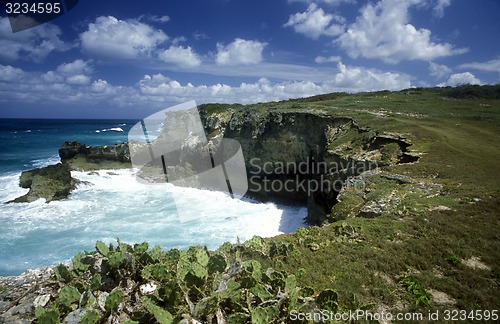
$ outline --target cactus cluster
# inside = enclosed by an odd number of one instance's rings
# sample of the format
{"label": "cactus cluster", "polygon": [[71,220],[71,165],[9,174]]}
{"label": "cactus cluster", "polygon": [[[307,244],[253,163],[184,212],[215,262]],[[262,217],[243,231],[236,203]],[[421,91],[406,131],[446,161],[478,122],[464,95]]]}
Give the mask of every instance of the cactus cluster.
{"label": "cactus cluster", "polygon": [[225,244],[217,251],[209,251],[206,247],[195,246],[185,250],[172,249],[165,252],[158,247],[149,248],[147,243],[131,245],[118,241],[117,245],[96,242],[95,251],[76,255],[71,266],[60,265],[55,268],[55,285],[61,287],[57,296],[43,308],[37,308],[36,313],[38,323],[57,323],[70,317],[81,316],[77,319],[83,323],[118,322],[139,323],[143,322],[174,323],[187,323],[191,321],[220,323],[264,323],[287,322],[291,311],[313,312],[322,309],[337,310],[337,294],[331,290],[316,292],[309,288],[299,286],[295,275],[264,266],[262,262],[251,257],[254,253],[274,261],[287,257],[295,250],[292,243],[268,242],[257,236],[242,244]]}

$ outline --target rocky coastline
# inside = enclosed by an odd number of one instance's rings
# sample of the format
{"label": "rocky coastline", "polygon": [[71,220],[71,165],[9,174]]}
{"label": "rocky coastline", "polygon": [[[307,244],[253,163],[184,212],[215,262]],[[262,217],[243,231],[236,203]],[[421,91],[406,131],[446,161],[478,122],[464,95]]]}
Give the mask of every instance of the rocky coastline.
{"label": "rocky coastline", "polygon": [[[370,181],[370,176],[379,171],[376,167],[418,161],[418,155],[408,150],[411,142],[401,134],[381,134],[359,127],[354,119],[346,117],[333,117],[317,111],[293,111],[279,112],[228,108],[221,112],[213,111],[211,105],[201,107],[202,121],[210,143],[216,147],[223,137],[236,139],[240,142],[245,158],[249,179],[253,177],[249,188],[250,196],[266,200],[279,199],[303,203],[308,207],[308,223],[314,225],[336,221],[346,214],[341,208],[351,208],[353,198],[356,202],[356,208],[348,211],[352,216],[374,217],[392,205],[390,201],[382,207],[375,202],[367,200],[363,190]],[[64,143],[59,150],[61,163],[38,169],[23,172],[20,178],[20,186],[31,190],[25,195],[15,199],[9,203],[29,202],[44,197],[47,202],[66,198],[78,184],[78,180],[71,177],[71,170],[88,171],[104,169],[131,168],[128,142],[109,146],[90,146],[74,141]],[[0,277],[0,323],[31,323],[35,318],[34,311],[37,306],[43,307],[54,292],[47,292],[50,280],[55,274],[52,267],[30,270],[17,277]],[[311,192],[300,190],[292,192],[261,190],[263,181],[277,179],[281,181],[301,182],[334,183],[340,180],[343,185],[337,190],[327,187]],[[277,166],[305,164],[310,167],[321,165],[336,166],[335,170],[320,170],[295,173],[278,171]],[[393,181],[416,185],[414,180],[388,176]],[[270,165],[266,170],[263,166],[264,162]],[[426,192],[437,188],[428,188]]]}
{"label": "rocky coastline", "polygon": [[[308,211],[307,222],[312,225],[318,225],[326,221],[334,221],[336,216],[332,212],[347,179],[355,177],[383,166],[418,161],[418,155],[407,148],[412,144],[404,135],[392,133],[381,134],[358,126],[353,118],[345,117],[335,117],[316,111],[260,111],[253,109],[240,109],[228,107],[222,112],[212,111],[210,104],[199,108],[202,120],[211,148],[216,150],[224,137],[237,140],[241,145],[245,161],[249,183],[248,196],[262,200],[276,200],[307,205]],[[128,143],[103,146],[90,146],[77,142],[64,142],[59,151],[61,163],[43,168],[23,172],[20,178],[20,186],[31,190],[25,195],[10,202],[30,202],[40,198],[45,198],[46,202],[66,198],[78,184],[78,180],[71,177],[70,171],[92,171],[102,169],[119,169],[132,167]],[[287,189],[282,186],[269,188],[266,183],[287,183]],[[174,161],[173,167],[182,167],[182,161]],[[190,172],[196,172],[189,165]],[[291,187],[297,190],[286,190]]]}

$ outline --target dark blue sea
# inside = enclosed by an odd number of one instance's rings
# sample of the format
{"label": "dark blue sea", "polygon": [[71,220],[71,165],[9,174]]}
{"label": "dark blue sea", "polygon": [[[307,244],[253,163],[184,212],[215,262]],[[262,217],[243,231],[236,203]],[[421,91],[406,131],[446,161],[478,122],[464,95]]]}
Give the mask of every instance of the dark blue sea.
{"label": "dark blue sea", "polygon": [[[18,187],[21,171],[59,163],[58,150],[64,141],[77,141],[89,145],[109,145],[127,141],[129,129],[138,121],[131,120],[58,120],[0,119],[0,276],[19,274],[28,269],[52,265],[68,261],[78,252],[93,250],[97,239],[108,243],[115,242],[117,238],[130,243],[148,242],[152,245],[158,244],[165,248],[186,248],[190,245],[200,244],[215,248],[226,241],[249,240],[253,235],[272,236],[285,232],[290,232],[303,225],[302,220],[306,213],[305,208],[276,205],[272,203],[259,203],[246,199],[232,199],[223,193],[186,188],[179,188],[169,184],[150,186],[137,183],[134,169],[114,170],[99,170],[97,174],[73,171],[71,176],[84,181],[67,199],[47,203],[42,199],[29,203],[6,204],[6,202],[24,194],[29,190]],[[180,207],[198,216],[193,221],[185,223],[180,221],[177,212]],[[174,192],[180,199],[172,200]]]}

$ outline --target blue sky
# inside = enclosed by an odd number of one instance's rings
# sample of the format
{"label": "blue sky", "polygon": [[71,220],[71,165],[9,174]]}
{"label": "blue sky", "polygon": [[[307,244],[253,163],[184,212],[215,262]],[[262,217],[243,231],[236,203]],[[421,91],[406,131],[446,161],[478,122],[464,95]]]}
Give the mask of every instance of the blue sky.
{"label": "blue sky", "polygon": [[338,91],[355,92],[416,87],[456,85],[465,83],[495,84],[500,82],[500,23],[497,16],[500,11],[500,0],[371,0],[266,0],[114,1],[83,0],[68,13],[48,23],[14,34],[4,13],[0,20],[0,117],[51,118],[141,118],[161,109],[190,100],[198,102],[250,103],[280,100]]}

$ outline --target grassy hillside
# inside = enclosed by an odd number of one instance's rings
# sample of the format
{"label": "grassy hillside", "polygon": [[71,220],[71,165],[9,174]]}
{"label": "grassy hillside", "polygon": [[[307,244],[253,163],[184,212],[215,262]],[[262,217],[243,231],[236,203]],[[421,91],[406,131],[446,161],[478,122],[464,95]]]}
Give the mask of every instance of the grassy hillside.
{"label": "grassy hillside", "polygon": [[[343,201],[342,220],[265,240],[255,239],[235,246],[225,245],[217,251],[205,252],[194,249],[188,253],[145,251],[143,245],[138,255],[133,247],[119,247],[113,252],[99,244],[97,251],[104,253],[123,253],[129,250],[139,261],[132,266],[122,259],[116,266],[130,265],[117,272],[122,279],[133,274],[136,287],[149,281],[164,282],[163,295],[155,294],[142,300],[132,313],[131,319],[136,321],[181,319],[183,314],[216,322],[219,315],[233,315],[230,319],[236,323],[251,319],[257,324],[279,319],[290,322],[289,313],[294,307],[306,312],[313,301],[320,308],[343,312],[365,309],[375,312],[420,312],[453,310],[491,310],[500,308],[500,124],[500,86],[464,86],[457,88],[411,89],[395,92],[381,92],[352,94],[338,93],[302,99],[237,107],[241,109],[274,110],[320,110],[335,116],[353,117],[359,125],[375,132],[404,134],[412,143],[410,149],[420,153],[419,162],[382,167],[381,174],[391,174],[414,182],[394,181],[394,177],[372,176],[367,192],[372,198],[394,196],[398,198],[398,207],[375,218],[349,217],[349,207],[355,208],[356,199]],[[89,274],[88,266],[82,265],[66,278],[59,273],[59,288],[70,283],[82,293],[89,289],[96,294],[104,287]],[[235,260],[243,262],[241,276],[230,290],[231,263],[235,267]],[[166,297],[172,282],[186,297],[174,302]],[[425,191],[431,185],[440,189],[429,194],[417,194],[407,188],[420,186]],[[104,313],[92,316],[99,318],[121,311],[113,303]],[[61,310],[56,301],[48,305],[62,314],[71,310],[71,303]],[[211,259],[225,264],[219,272],[210,270]],[[217,280],[227,280],[225,290],[214,286]],[[111,292],[116,298],[116,289],[126,290],[127,282],[116,286]],[[194,265],[184,269],[191,262],[208,266],[208,272]],[[212,105],[209,110],[225,110],[226,105]],[[187,272],[194,284],[183,283]],[[48,318],[50,314],[39,310],[39,317]],[[270,266],[276,273],[265,271]]]}
{"label": "grassy hillside", "polygon": [[[362,93],[353,95],[333,94],[266,105],[268,109],[291,109],[307,105],[308,109],[320,109],[332,115],[355,117],[358,124],[378,132],[392,132],[406,135],[414,144],[409,148],[422,153],[419,162],[385,167],[383,171],[431,181],[444,187],[439,197],[428,198],[424,197],[407,199],[402,210],[373,219],[357,218],[341,222],[355,227],[365,240],[351,243],[338,242],[332,230],[336,224],[310,229],[308,238],[320,245],[320,249],[312,251],[305,246],[300,247],[300,256],[284,262],[283,267],[288,270],[303,268],[307,274],[299,281],[304,285],[321,288],[329,287],[339,291],[341,306],[353,309],[366,305],[391,309],[439,308],[480,309],[498,309],[500,305],[500,179],[500,86],[465,86],[457,88],[433,89],[412,89],[395,92]],[[400,281],[403,276],[411,276],[427,291],[443,291],[450,299],[447,305],[440,305],[438,299],[426,306],[415,303],[415,296],[407,292]],[[283,236],[275,239],[292,242],[298,239],[296,234]],[[473,267],[469,261],[477,259],[482,262]],[[386,184],[380,183],[377,189],[382,190]]]}

